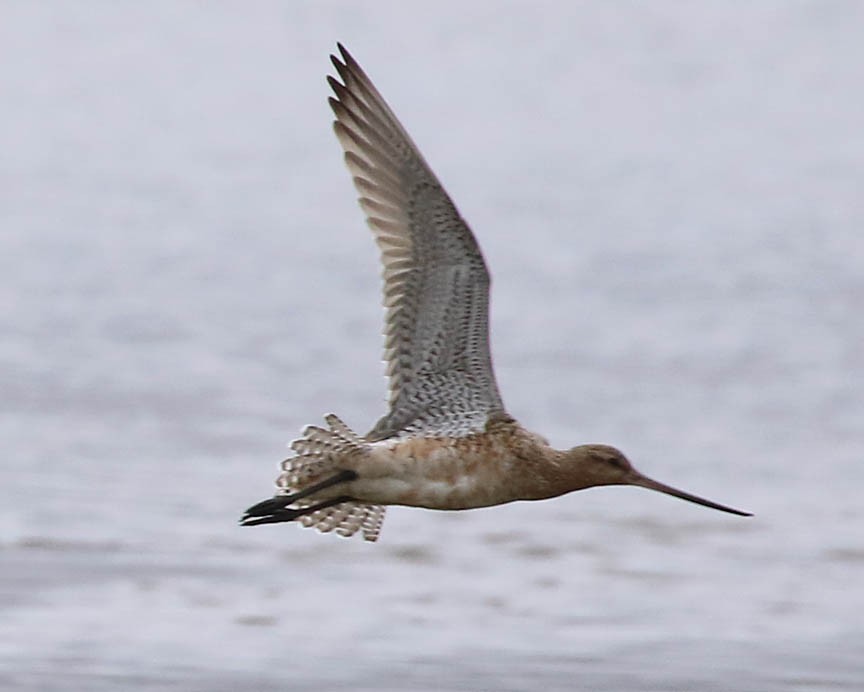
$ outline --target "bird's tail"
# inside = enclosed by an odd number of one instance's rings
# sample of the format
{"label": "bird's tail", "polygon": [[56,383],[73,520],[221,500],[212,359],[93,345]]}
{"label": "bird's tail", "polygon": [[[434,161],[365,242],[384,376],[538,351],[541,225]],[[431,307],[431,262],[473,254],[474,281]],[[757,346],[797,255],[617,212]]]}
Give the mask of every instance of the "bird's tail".
{"label": "bird's tail", "polygon": [[[303,436],[291,443],[291,448],[297,455],[282,461],[282,472],[276,480],[281,496],[300,492],[314,484],[319,483],[344,471],[340,462],[353,453],[363,453],[367,443],[334,414],[324,416],[328,427],[308,426],[303,430]],[[386,506],[369,504],[353,500],[348,500],[334,505],[298,515],[297,519],[303,526],[315,528],[322,532],[334,531],[339,535],[347,537],[361,531],[365,540],[373,541],[377,540],[384,517]],[[314,494],[295,501],[291,506],[300,509],[311,508],[318,503]]]}

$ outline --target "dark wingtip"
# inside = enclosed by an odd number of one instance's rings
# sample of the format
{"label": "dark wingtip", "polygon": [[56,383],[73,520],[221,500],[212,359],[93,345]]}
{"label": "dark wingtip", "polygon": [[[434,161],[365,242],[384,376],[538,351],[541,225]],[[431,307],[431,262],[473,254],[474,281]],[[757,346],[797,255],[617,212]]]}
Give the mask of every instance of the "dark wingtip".
{"label": "dark wingtip", "polygon": [[352,58],[354,57],[350,53],[344,46],[341,42],[337,42],[337,47],[342,58],[346,65],[357,62]]}
{"label": "dark wingtip", "polygon": [[368,79],[359,64],[342,43],[336,43],[341,57],[330,54],[331,61],[346,86],[353,73],[354,78],[364,79]]}
{"label": "dark wingtip", "polygon": [[337,69],[349,67],[356,62],[341,42],[337,42],[337,46],[339,55],[333,54],[330,55],[331,61]]}

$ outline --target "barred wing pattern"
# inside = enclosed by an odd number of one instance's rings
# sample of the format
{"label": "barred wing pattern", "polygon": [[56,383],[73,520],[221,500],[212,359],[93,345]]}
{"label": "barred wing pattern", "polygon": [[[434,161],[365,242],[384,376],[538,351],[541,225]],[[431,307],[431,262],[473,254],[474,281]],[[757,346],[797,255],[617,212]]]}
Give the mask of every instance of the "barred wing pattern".
{"label": "barred wing pattern", "polygon": [[340,44],[341,59],[330,56],[342,82],[327,78],[336,96],[329,101],[337,119],[333,124],[369,224],[380,249],[383,264],[385,319],[385,355],[390,393],[390,410],[365,438],[371,441],[420,432],[457,436],[482,431],[491,414],[504,411],[494,376],[488,342],[488,319],[489,273],[473,234],[401,124],[356,61]]}

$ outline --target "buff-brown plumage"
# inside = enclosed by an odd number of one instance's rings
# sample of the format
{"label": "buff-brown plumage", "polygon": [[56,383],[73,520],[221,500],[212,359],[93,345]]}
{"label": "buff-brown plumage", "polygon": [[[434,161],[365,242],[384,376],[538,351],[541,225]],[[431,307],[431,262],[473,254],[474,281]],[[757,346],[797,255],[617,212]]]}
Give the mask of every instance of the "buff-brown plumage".
{"label": "buff-brown plumage", "polygon": [[329,77],[335,131],[369,226],[381,252],[385,317],[385,359],[389,381],[389,409],[367,435],[359,436],[333,414],[326,417],[327,427],[309,426],[292,446],[295,455],[285,461],[276,484],[280,494],[247,510],[244,525],[295,521],[348,537],[360,531],[367,540],[377,540],[387,504],[405,505],[456,511],[523,500],[540,500],[599,485],[639,485],[729,513],[746,514],[655,482],[635,470],[620,450],[606,445],[581,445],[565,451],[553,449],[543,438],[522,428],[505,410],[493,372],[488,335],[489,273],[475,237],[409,135],[358,63],[340,44],[338,57],[330,56],[339,78]]}

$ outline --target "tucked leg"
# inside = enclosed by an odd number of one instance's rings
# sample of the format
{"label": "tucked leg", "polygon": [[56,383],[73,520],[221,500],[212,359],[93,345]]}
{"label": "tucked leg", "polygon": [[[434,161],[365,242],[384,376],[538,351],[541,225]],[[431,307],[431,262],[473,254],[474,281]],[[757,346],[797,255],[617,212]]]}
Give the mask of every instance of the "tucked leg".
{"label": "tucked leg", "polygon": [[253,526],[272,523],[277,523],[293,521],[301,516],[313,513],[319,510],[343,503],[352,499],[347,496],[342,496],[318,503],[305,508],[289,509],[288,508],[276,509],[266,516],[258,515],[253,516],[247,513],[241,521],[241,526]]}
{"label": "tucked leg", "polygon": [[[349,470],[343,470],[333,476],[294,493],[286,495],[278,495],[260,502],[246,510],[241,522],[245,525],[255,525],[246,523],[249,518],[256,517],[271,516],[281,511],[292,511],[287,509],[292,503],[338,484],[352,481],[357,478],[356,472]],[[285,519],[281,521],[290,521],[290,519]]]}

